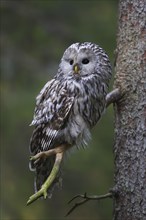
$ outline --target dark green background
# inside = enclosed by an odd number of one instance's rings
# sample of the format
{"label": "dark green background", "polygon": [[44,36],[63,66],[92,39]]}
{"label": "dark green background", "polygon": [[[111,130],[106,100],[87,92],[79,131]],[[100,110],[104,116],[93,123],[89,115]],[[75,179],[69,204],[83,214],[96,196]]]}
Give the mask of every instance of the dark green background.
{"label": "dark green background", "polygon": [[114,52],[116,45],[117,18],[118,4],[117,0],[77,1],[79,0],[69,1],[25,0],[1,0],[1,107],[1,200],[2,204],[1,217],[2,220],[58,220],[66,219],[91,220],[108,220],[112,219],[112,200],[108,199],[100,202],[92,201],[77,209],[71,216],[64,218],[69,206],[67,203],[74,195],[86,192],[90,195],[95,194],[105,194],[113,184],[113,156],[112,152],[114,136],[113,131],[113,126],[114,120],[112,106],[108,108],[104,116],[93,130],[92,134],[93,138],[86,150],[76,151],[67,158],[64,164],[63,181],[62,191],[56,190],[51,200],[39,200],[26,208],[26,202],[28,198],[33,192],[33,181],[34,173],[30,172],[28,167],[29,155],[28,147],[32,129],[29,125],[32,119],[35,102],[35,98],[44,84],[56,73],[61,57],[65,49],[71,44],[75,42],[79,42],[90,41],[98,44],[107,51],[113,66],[114,60]]}

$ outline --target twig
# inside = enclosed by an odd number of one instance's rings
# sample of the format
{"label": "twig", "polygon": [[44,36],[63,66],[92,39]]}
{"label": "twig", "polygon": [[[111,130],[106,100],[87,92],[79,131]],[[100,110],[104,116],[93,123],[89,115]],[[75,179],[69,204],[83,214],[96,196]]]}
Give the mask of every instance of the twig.
{"label": "twig", "polygon": [[107,94],[106,99],[106,107],[108,107],[111,103],[115,102],[121,98],[121,96],[122,96],[119,88],[117,88],[115,89],[109,93]]}
{"label": "twig", "polygon": [[57,153],[56,156],[55,162],[52,170],[49,176],[45,182],[42,186],[40,190],[31,196],[27,202],[27,206],[28,205],[32,203],[39,198],[39,197],[44,196],[44,199],[48,198],[47,197],[47,191],[50,186],[56,177],[57,174],[60,168],[60,165],[63,158],[63,152],[59,152],[61,153]]}
{"label": "twig", "polygon": [[96,196],[98,195],[91,196],[87,196],[86,192],[84,195],[77,195],[71,199],[68,203],[69,204],[73,201],[78,198],[82,198],[82,200],[74,204],[74,206],[70,209],[66,215],[67,216],[71,214],[75,209],[83,204],[84,204],[90,200],[99,200],[107,198],[112,198],[113,196],[112,192],[110,192],[104,195]]}

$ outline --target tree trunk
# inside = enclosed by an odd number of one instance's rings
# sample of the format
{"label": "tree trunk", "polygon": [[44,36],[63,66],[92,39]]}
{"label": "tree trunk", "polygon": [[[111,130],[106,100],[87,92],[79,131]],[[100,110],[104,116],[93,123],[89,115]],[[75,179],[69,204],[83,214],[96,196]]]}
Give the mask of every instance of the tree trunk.
{"label": "tree trunk", "polygon": [[117,42],[116,57],[116,73],[114,87],[122,89],[123,97],[114,105],[115,115],[115,143],[114,147],[115,165],[115,191],[117,195],[114,200],[114,220],[146,220],[146,0],[120,0],[119,5],[119,24]]}

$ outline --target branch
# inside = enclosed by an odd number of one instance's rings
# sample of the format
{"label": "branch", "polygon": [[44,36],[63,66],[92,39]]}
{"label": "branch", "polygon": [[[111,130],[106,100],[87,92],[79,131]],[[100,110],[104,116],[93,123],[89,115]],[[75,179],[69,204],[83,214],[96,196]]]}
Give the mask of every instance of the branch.
{"label": "branch", "polygon": [[112,103],[118,101],[122,96],[122,95],[119,88],[114,89],[112,92],[111,92],[107,94],[106,99],[106,107],[107,107]]}
{"label": "branch", "polygon": [[49,176],[45,182],[42,186],[40,190],[31,196],[27,202],[27,206],[28,205],[32,203],[39,198],[39,197],[44,196],[44,199],[48,198],[47,197],[47,191],[50,186],[54,180],[55,179],[60,167],[61,162],[63,158],[63,152],[59,152],[61,153],[57,153],[56,156],[55,162],[51,172]]}
{"label": "branch", "polygon": [[84,204],[90,200],[101,200],[107,198],[112,198],[113,196],[112,192],[110,192],[104,195],[96,196],[98,195],[91,196],[87,196],[86,192],[84,195],[77,195],[71,199],[68,203],[69,204],[73,201],[78,198],[82,198],[82,200],[74,204],[74,206],[70,209],[66,215],[67,216],[71,214],[76,208]]}

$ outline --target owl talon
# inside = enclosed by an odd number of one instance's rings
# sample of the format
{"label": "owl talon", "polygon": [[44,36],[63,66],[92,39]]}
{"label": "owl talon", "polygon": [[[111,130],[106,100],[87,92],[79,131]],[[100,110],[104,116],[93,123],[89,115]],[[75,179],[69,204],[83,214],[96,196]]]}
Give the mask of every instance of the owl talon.
{"label": "owl talon", "polygon": [[30,161],[33,161],[33,164],[36,165],[40,160],[40,158],[36,159],[35,160],[34,156],[31,156],[30,159]]}
{"label": "owl talon", "polygon": [[46,157],[46,153],[44,152],[40,152],[35,155],[30,157],[31,162],[32,161],[35,161],[37,164],[37,161],[41,158],[45,158]]}
{"label": "owl talon", "polygon": [[36,165],[40,160],[40,158],[38,159],[35,161],[34,160],[34,165]]}

